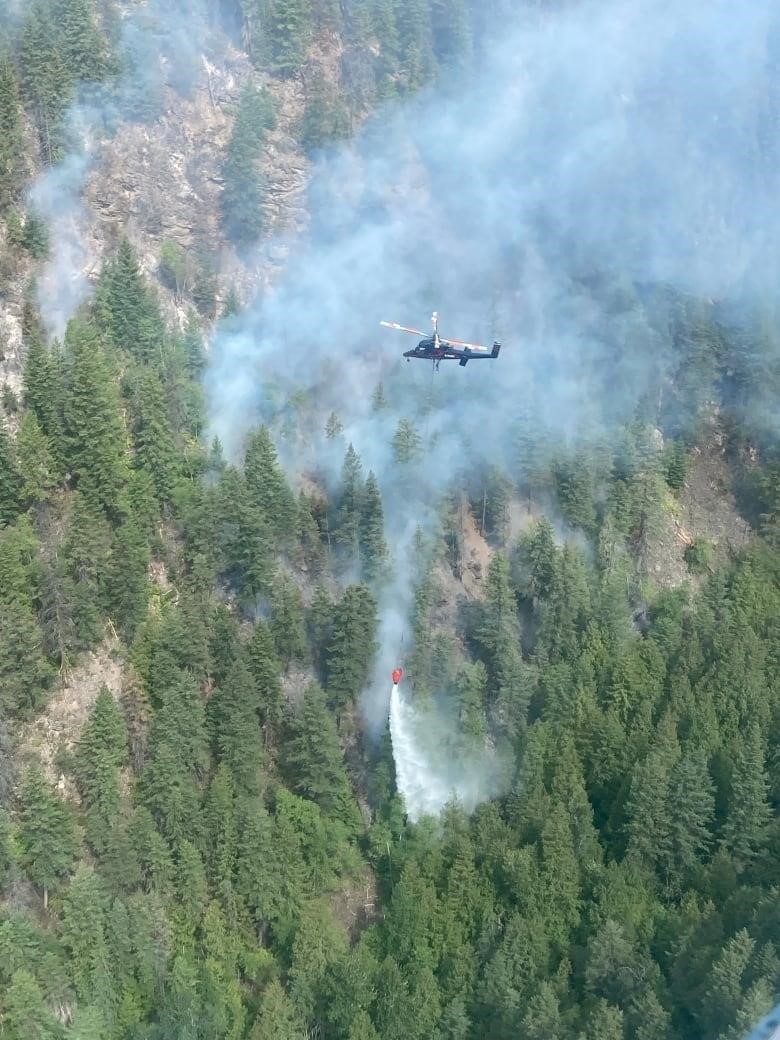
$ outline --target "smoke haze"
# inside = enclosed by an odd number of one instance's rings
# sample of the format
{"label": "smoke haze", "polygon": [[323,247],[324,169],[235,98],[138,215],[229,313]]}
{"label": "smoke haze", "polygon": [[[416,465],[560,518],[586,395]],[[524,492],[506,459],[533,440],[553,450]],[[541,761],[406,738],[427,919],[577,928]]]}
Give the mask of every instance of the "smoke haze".
{"label": "smoke haze", "polygon": [[[471,82],[387,108],[370,121],[356,141],[322,157],[314,167],[309,193],[311,225],[274,288],[258,299],[235,327],[215,338],[207,383],[212,429],[231,454],[239,454],[246,426],[261,419],[282,430],[282,458],[291,470],[316,469],[334,481],[340,460],[321,435],[331,408],[345,423],[343,446],[350,441],[381,480],[397,572],[382,609],[382,683],[366,696],[365,709],[372,729],[387,719],[386,678],[393,661],[399,607],[415,578],[399,560],[409,518],[425,526],[440,493],[472,457],[512,464],[511,428],[519,409],[530,402],[549,431],[564,440],[628,419],[671,349],[667,336],[647,316],[632,285],[662,283],[686,292],[748,304],[761,296],[777,272],[776,156],[780,126],[777,85],[778,36],[774,3],[764,0],[737,9],[730,3],[598,0],[540,16],[520,7],[486,50],[486,65]],[[442,368],[431,385],[429,367],[396,361],[414,340],[377,327],[382,318],[425,329],[436,308],[443,336],[505,342],[499,361]],[[414,417],[428,447],[411,483],[389,457],[393,429],[402,416]],[[303,387],[317,410],[320,426],[307,429],[288,402]],[[370,392],[381,377],[391,404],[381,417],[370,414]],[[629,303],[591,292],[592,281],[621,288]],[[395,739],[410,710],[399,698],[395,714]]]}
{"label": "smoke haze", "polygon": [[[387,682],[416,576],[406,560],[411,531],[431,524],[440,494],[473,458],[513,465],[512,424],[520,408],[530,404],[549,431],[565,441],[628,419],[670,352],[669,339],[643,308],[636,286],[663,282],[678,290],[749,305],[777,283],[780,25],[774,0],[735,5],[728,0],[593,0],[542,14],[520,6],[495,30],[478,74],[398,104],[376,113],[355,141],[318,158],[308,191],[309,231],[295,243],[266,242],[259,255],[290,246],[290,259],[273,286],[215,334],[206,381],[211,427],[232,457],[240,456],[244,434],[257,421],[268,421],[280,435],[280,456],[291,473],[314,469],[333,485],[349,441],[380,480],[396,573],[382,605],[382,680],[364,700],[370,729],[378,729],[388,718]],[[158,94],[166,82],[186,91],[200,67],[201,27],[187,5],[154,3],[123,23],[122,37],[128,72],[93,116],[75,122],[84,129],[82,151],[34,186],[34,201],[53,221],[52,259],[42,281],[41,308],[48,327],[58,332],[88,290],[83,270],[91,258],[80,229],[80,196],[94,149],[94,137]],[[442,335],[505,344],[499,361],[443,366],[432,383],[429,366],[397,361],[415,340],[377,325],[382,318],[428,330],[431,311],[438,310]],[[393,464],[392,435],[401,417],[414,418],[427,450],[412,474]],[[346,426],[341,441],[325,442],[322,428],[332,409]],[[390,404],[379,416],[372,413],[369,395],[381,378]]]}

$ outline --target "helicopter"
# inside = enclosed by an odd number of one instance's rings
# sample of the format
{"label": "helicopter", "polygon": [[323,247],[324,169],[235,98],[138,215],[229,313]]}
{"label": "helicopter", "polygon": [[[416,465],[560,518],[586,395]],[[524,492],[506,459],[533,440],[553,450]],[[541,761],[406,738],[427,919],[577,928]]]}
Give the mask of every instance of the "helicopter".
{"label": "helicopter", "polygon": [[396,323],[381,321],[382,326],[418,335],[425,337],[417,345],[414,349],[404,352],[403,356],[409,360],[416,358],[433,361],[436,370],[442,360],[458,360],[461,367],[465,367],[469,360],[498,358],[501,348],[501,343],[493,342],[492,350],[485,346],[458,340],[451,340],[440,338],[438,330],[438,313],[434,312],[432,316],[433,336],[428,337],[420,330],[404,326]]}

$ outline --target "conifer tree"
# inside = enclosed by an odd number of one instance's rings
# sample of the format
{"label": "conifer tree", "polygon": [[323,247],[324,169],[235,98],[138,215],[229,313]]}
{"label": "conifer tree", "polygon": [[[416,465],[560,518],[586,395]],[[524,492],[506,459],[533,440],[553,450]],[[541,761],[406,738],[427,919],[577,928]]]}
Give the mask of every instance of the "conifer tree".
{"label": "conifer tree", "polygon": [[338,414],[334,410],[330,414],[326,423],[325,432],[328,440],[333,440],[341,435],[344,429],[343,424]]}
{"label": "conifer tree", "polygon": [[400,419],[392,443],[393,456],[396,463],[403,466],[411,463],[416,460],[419,455],[421,444],[421,439],[412,421],[407,419]]}
{"label": "conifer tree", "polygon": [[245,661],[239,656],[233,664],[229,673],[209,703],[209,714],[214,735],[214,741],[219,759],[230,769],[238,788],[243,792],[250,794],[257,793],[258,775],[264,759],[258,693],[253,677]]}
{"label": "conifer tree", "polygon": [[695,866],[707,849],[711,840],[710,828],[714,811],[714,787],[708,771],[704,753],[698,749],[693,749],[683,754],[672,769],[669,778],[668,807],[658,851],[659,865],[663,874],[672,885],[679,885]]}
{"label": "conifer tree", "polygon": [[0,213],[4,213],[16,198],[23,169],[22,124],[18,88],[14,70],[7,54],[0,50]]}
{"label": "conifer tree", "polygon": [[327,523],[325,510],[317,500],[301,491],[299,495],[297,506],[297,526],[298,542],[300,547],[299,554],[303,564],[311,578],[318,580],[325,566],[327,549],[323,542],[320,522]]}
{"label": "conifer tree", "polygon": [[60,1024],[46,1005],[43,993],[33,974],[25,968],[20,968],[12,974],[7,990],[0,999],[0,1014],[2,1014],[3,1034],[9,1040],[58,1040],[63,1035]]}
{"label": "conifer tree", "polygon": [[246,648],[247,663],[257,690],[259,714],[263,726],[275,729],[281,724],[283,709],[283,699],[279,675],[281,668],[276,652],[272,635],[266,623],[260,619],[256,623]]}
{"label": "conifer tree", "polygon": [[766,839],[770,820],[770,810],[768,802],[768,780],[765,765],[763,744],[759,727],[751,723],[746,735],[737,739],[733,763],[726,817],[722,832],[722,843],[732,854],[737,863],[743,868],[751,863]]}
{"label": "conifer tree", "polygon": [[326,662],[327,690],[330,703],[342,710],[357,697],[368,679],[376,648],[375,639],[378,625],[375,602],[368,589],[360,585],[351,585],[346,589],[342,599],[333,610],[333,624]]}
{"label": "conifer tree", "polygon": [[110,516],[116,516],[124,507],[124,491],[128,476],[128,463],[126,451],[126,435],[119,404],[118,394],[94,327],[75,318],[69,324],[66,336],[66,347],[68,354],[68,382],[65,403],[65,421],[69,467],[84,496],[92,502],[103,507]]}
{"label": "conifer tree", "polygon": [[628,854],[638,862],[655,862],[666,827],[669,785],[672,771],[680,756],[674,717],[667,714],[659,724],[658,731],[645,759],[637,763],[633,770],[629,794],[626,806],[627,818]]}
{"label": "conifer tree", "polygon": [[322,74],[317,74],[307,86],[307,93],[301,132],[301,143],[306,152],[311,154],[322,148],[347,136],[350,129],[349,114],[338,93]]}
{"label": "conifer tree", "polygon": [[4,425],[0,419],[0,526],[12,523],[22,508],[24,481],[23,477],[19,469],[15,447]]}
{"label": "conifer tree", "polygon": [[98,854],[106,849],[110,832],[116,821],[120,806],[119,771],[127,755],[127,729],[121,713],[109,690],[103,686],[77,744],[75,759],[75,772],[86,814],[86,837]]}
{"label": "conifer tree", "polygon": [[170,422],[164,388],[159,376],[153,369],[145,368],[135,372],[130,380],[131,426],[135,451],[135,464],[137,468],[146,470],[152,477],[158,502],[165,503],[170,501],[177,476],[178,457]]}
{"label": "conifer tree", "polygon": [[44,435],[56,466],[57,477],[62,474],[66,450],[63,415],[64,399],[63,375],[60,356],[46,347],[42,332],[34,326],[25,338],[27,348],[24,370],[24,404],[35,416]]}
{"label": "conifer tree", "polygon": [[335,721],[327,709],[323,691],[313,683],[305,691],[301,708],[292,721],[292,734],[286,746],[285,760],[294,791],[318,804],[327,815],[352,825],[356,823],[356,806],[346,775]]}
{"label": "conifer tree", "polygon": [[259,1003],[256,1018],[248,1040],[299,1040],[304,1034],[304,1024],[282,986],[277,980],[271,980],[264,990]]}
{"label": "conifer tree", "polygon": [[324,586],[320,584],[316,588],[308,611],[307,624],[309,639],[315,667],[322,682],[325,683],[327,649],[330,643],[333,619],[333,601]]}
{"label": "conifer tree", "polygon": [[37,0],[30,5],[22,28],[19,47],[22,92],[27,105],[33,113],[44,159],[47,164],[52,164],[60,158],[65,144],[62,125],[63,116],[74,95],[74,76],[59,45],[57,25],[45,0]]}
{"label": "conifer tree", "polygon": [[271,597],[271,618],[269,624],[269,630],[272,637],[278,658],[288,667],[295,660],[300,660],[304,657],[306,649],[302,601],[299,588],[284,574],[275,582]]}
{"label": "conifer tree", "polygon": [[287,78],[295,74],[301,66],[311,36],[312,21],[310,0],[273,0],[268,20],[268,37],[271,66],[278,75]]}
{"label": "conifer tree", "polygon": [[267,95],[250,85],[242,94],[228,146],[223,170],[224,184],[222,200],[222,221],[226,234],[239,245],[247,245],[256,240],[263,229],[262,205],[264,194],[264,181],[259,164],[268,128],[275,122]]}
{"label": "conifer tree", "polygon": [[467,71],[471,55],[471,37],[465,0],[432,0],[431,9],[431,16],[433,43],[438,64],[448,73],[462,74]]}
{"label": "conifer tree", "polygon": [[44,655],[42,633],[29,607],[22,603],[7,603],[0,600],[0,710],[5,713],[27,717],[42,706],[53,677],[53,670]]}
{"label": "conifer tree", "polygon": [[250,500],[273,531],[278,545],[290,545],[296,529],[295,523],[297,511],[295,499],[277,459],[277,454],[267,427],[263,426],[251,434],[246,448],[244,469],[247,489]]}
{"label": "conifer tree", "polygon": [[380,380],[377,384],[372,394],[371,404],[373,413],[379,413],[388,407],[388,402],[385,395],[383,382]]}
{"label": "conifer tree", "polygon": [[21,851],[21,862],[31,880],[43,890],[44,907],[48,905],[48,891],[71,872],[78,853],[78,842],[75,824],[69,807],[51,791],[39,767],[30,767],[24,775],[19,793],[19,840]]}
{"label": "conifer tree", "polygon": [[351,442],[346,452],[341,474],[341,485],[335,510],[334,533],[335,542],[349,559],[358,559],[360,544],[360,527],[364,490],[364,482],[362,474],[362,463]]}
{"label": "conifer tree", "polygon": [[[22,417],[17,436],[16,446],[20,472],[22,477],[22,494],[25,502],[37,505],[44,501],[49,493],[58,483],[55,462],[46,437],[41,429],[34,412],[28,412]],[[2,433],[0,429],[0,467],[2,464]]]}
{"label": "conifer tree", "polygon": [[95,22],[93,5],[87,0],[61,0],[54,6],[58,18],[62,52],[68,69],[83,83],[96,82],[103,78],[107,70],[107,57],[102,39]]}
{"label": "conifer tree", "polygon": [[121,238],[115,258],[104,268],[98,289],[96,304],[98,315],[105,320],[113,345],[138,362],[147,364],[159,362],[162,355],[165,335],[158,304],[145,282],[133,247],[126,238]]}
{"label": "conifer tree", "polygon": [[143,533],[133,517],[121,524],[115,533],[105,586],[106,590],[106,606],[113,623],[129,641],[147,611],[149,582],[147,572],[149,561],[149,549]]}
{"label": "conifer tree", "polygon": [[369,471],[363,491],[360,513],[359,534],[360,555],[364,579],[369,583],[376,582],[382,575],[387,561],[387,547],[384,536],[384,517],[380,489],[373,471]]}

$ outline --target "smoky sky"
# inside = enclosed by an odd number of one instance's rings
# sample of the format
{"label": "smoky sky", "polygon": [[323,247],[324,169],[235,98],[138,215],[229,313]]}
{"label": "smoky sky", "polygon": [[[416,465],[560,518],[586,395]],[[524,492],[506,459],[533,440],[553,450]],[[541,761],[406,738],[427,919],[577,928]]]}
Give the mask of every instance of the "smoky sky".
{"label": "smoky sky", "polygon": [[[496,336],[505,344],[499,361],[442,366],[436,377],[436,409],[428,433],[439,438],[443,474],[456,463],[461,450],[452,437],[503,452],[506,426],[521,403],[531,401],[544,420],[566,437],[630,415],[653,367],[670,347],[633,294],[638,283],[661,283],[712,299],[758,297],[772,285],[777,268],[778,20],[771,0],[742,5],[662,0],[600,0],[541,15],[523,8],[499,27],[476,75],[456,83],[444,73],[441,88],[382,108],[353,141],[317,159],[307,194],[311,223],[272,288],[253,301],[238,327],[216,333],[207,383],[213,431],[235,452],[248,422],[272,418],[285,394],[306,387],[323,410],[337,409],[357,447],[381,471],[386,440],[367,416],[367,396],[378,378],[390,381],[394,416],[419,412],[427,400],[428,366],[415,361],[403,372],[395,361],[415,338],[378,328],[382,318],[428,330],[431,311],[439,311],[441,334],[488,343]],[[592,279],[626,286],[629,303],[593,294]]]}

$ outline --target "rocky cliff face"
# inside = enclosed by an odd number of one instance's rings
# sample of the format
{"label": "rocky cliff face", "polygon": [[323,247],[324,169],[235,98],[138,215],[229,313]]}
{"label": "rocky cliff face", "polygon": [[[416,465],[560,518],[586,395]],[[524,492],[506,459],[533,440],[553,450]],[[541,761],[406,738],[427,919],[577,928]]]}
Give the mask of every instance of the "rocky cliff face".
{"label": "rocky cliff face", "polygon": [[[125,234],[136,248],[143,269],[152,276],[157,271],[163,242],[174,242],[190,256],[206,254],[217,276],[217,307],[232,287],[244,299],[273,278],[288,250],[279,241],[294,238],[306,225],[305,194],[308,164],[298,142],[304,107],[304,86],[300,80],[276,80],[257,70],[230,39],[214,30],[190,75],[191,86],[186,95],[166,86],[161,116],[149,123],[121,122],[109,135],[87,137],[82,153],[66,161],[84,167],[76,187],[61,206],[47,185],[50,225],[54,225],[60,260],[49,272],[0,240],[0,252],[10,266],[0,301],[0,391],[5,385],[19,395],[23,365],[21,324],[24,295],[36,277],[43,293],[56,292],[66,298],[57,332],[62,330],[71,309],[67,281],[95,283],[104,257]],[[225,239],[220,227],[220,201],[224,158],[241,92],[249,82],[266,87],[276,104],[276,127],[269,132],[261,166],[267,184],[263,210],[266,239],[278,237],[276,244],[240,257]],[[312,62],[321,69],[338,62],[338,41],[319,41],[312,48]],[[160,294],[170,319],[182,321],[190,305],[160,285]],[[30,178],[33,195],[44,172],[40,167]],[[0,411],[13,426],[13,410],[0,401]]]}

